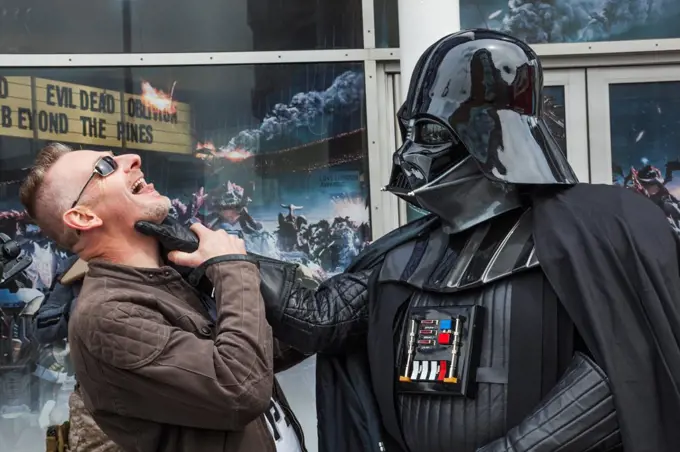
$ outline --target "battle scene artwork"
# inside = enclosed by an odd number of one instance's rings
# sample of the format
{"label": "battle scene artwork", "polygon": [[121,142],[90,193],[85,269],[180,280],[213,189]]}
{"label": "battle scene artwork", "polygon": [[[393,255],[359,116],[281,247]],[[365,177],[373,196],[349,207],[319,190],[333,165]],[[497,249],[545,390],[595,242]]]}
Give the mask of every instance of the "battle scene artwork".
{"label": "battle scene artwork", "polygon": [[360,197],[343,194],[337,195],[328,201],[335,207],[336,216],[312,222],[303,214],[305,206],[293,204],[278,204],[279,211],[275,221],[258,220],[249,210],[249,205],[252,201],[245,188],[229,181],[206,193],[203,187],[186,202],[176,198],[172,200],[171,215],[183,222],[195,217],[209,228],[241,232],[249,251],[270,257],[300,264],[310,269],[319,281],[342,271],[367,245],[370,231],[366,210],[365,200]]}
{"label": "battle scene artwork", "polygon": [[675,233],[680,237],[680,201],[671,191],[676,193],[679,191],[676,183],[673,183],[673,173],[680,170],[680,160],[675,160],[664,163],[665,170],[663,174],[660,169],[654,166],[643,163],[639,168],[631,167],[625,172],[620,166],[614,166],[614,182],[628,189],[630,189],[650,199],[654,202],[662,209]]}
{"label": "battle scene artwork", "polygon": [[680,3],[676,0],[558,0],[554,1],[538,0],[460,0],[461,28],[483,28],[494,29],[508,33],[532,44],[586,42],[673,38],[680,36],[676,23],[680,14]]}

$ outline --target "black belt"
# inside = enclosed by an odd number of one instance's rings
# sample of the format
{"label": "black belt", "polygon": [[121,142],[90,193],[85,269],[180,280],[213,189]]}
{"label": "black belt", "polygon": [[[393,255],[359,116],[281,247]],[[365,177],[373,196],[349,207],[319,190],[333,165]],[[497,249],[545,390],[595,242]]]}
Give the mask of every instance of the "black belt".
{"label": "black belt", "polygon": [[541,272],[528,272],[516,277],[512,283],[511,315],[510,324],[510,347],[508,365],[507,428],[516,426],[539,404],[544,395],[557,382],[558,356],[558,300]]}

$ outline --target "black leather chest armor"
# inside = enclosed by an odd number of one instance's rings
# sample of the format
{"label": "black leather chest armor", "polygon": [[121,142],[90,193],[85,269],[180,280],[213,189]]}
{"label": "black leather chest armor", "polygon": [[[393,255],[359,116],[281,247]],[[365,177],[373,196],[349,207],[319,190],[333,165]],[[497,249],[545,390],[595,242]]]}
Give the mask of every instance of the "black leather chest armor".
{"label": "black leather chest armor", "polygon": [[[517,209],[458,235],[448,236],[442,230],[396,249],[388,255],[380,275],[382,283],[398,282],[412,292],[394,323],[396,377],[395,390],[397,413],[403,438],[410,452],[470,452],[505,434],[512,422],[508,414],[513,381],[521,388],[524,383],[549,386],[528,397],[537,399],[553,385],[561,371],[559,363],[551,363],[550,378],[541,380],[543,369],[543,329],[559,330],[557,318],[565,316],[535,257],[532,236],[531,212]],[[550,351],[554,357],[563,343],[571,341],[571,335],[558,332],[551,341],[557,350]],[[527,361],[512,360],[523,343],[531,346],[526,351]],[[532,406],[514,406],[522,417]],[[474,326],[470,324],[471,307],[478,311]],[[545,314],[543,304],[552,305],[554,312]],[[456,327],[456,319],[468,324],[464,327]],[[519,368],[513,366],[526,366],[526,377]],[[529,309],[529,315],[522,315],[522,309]]]}

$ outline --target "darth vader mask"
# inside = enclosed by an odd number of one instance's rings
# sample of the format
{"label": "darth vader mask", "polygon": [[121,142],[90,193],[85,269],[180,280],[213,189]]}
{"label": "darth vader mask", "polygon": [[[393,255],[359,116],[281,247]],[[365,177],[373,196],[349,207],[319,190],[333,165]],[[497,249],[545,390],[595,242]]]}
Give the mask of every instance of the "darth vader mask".
{"label": "darth vader mask", "polygon": [[[510,36],[491,30],[470,30],[456,33],[443,38],[426,50],[415,67],[406,101],[397,114],[403,145],[394,153],[392,174],[386,189],[416,206],[433,212],[447,219],[452,219],[454,205],[463,206],[470,202],[481,205],[483,201],[493,205],[502,204],[510,198],[515,199],[516,185],[574,184],[578,181],[557,143],[550,133],[542,117],[543,79],[541,66],[537,56],[529,46]],[[453,199],[462,196],[468,199]]]}
{"label": "darth vader mask", "polygon": [[389,190],[414,205],[436,214],[444,221],[445,230],[450,233],[459,232],[520,205],[516,186],[491,180],[483,175],[477,162],[447,127],[433,119],[424,119],[419,121],[410,121],[406,128],[404,145],[392,156],[395,160]]}

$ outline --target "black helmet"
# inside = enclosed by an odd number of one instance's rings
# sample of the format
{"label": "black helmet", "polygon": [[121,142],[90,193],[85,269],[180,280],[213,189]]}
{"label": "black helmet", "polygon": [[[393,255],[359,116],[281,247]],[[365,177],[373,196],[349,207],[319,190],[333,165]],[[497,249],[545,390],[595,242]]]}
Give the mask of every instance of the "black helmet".
{"label": "black helmet", "polygon": [[414,69],[406,101],[397,114],[404,144],[394,153],[392,175],[385,189],[419,206],[417,190],[454,182],[451,178],[468,177],[471,162],[490,180],[510,184],[574,184],[579,182],[542,117],[543,95],[543,74],[538,56],[528,45],[509,35],[492,30],[474,29],[455,33],[441,39],[425,51]]}

